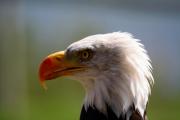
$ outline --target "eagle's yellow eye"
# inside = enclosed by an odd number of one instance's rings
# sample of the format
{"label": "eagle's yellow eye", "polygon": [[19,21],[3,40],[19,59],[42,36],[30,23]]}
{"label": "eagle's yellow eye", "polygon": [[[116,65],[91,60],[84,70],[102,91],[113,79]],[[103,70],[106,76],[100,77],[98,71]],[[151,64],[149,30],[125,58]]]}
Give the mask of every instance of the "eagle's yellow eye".
{"label": "eagle's yellow eye", "polygon": [[90,50],[84,50],[80,52],[80,59],[83,61],[88,60],[92,58],[92,51]]}
{"label": "eagle's yellow eye", "polygon": [[89,56],[89,52],[87,51],[83,51],[82,54],[82,56],[80,56],[84,59],[87,59]]}

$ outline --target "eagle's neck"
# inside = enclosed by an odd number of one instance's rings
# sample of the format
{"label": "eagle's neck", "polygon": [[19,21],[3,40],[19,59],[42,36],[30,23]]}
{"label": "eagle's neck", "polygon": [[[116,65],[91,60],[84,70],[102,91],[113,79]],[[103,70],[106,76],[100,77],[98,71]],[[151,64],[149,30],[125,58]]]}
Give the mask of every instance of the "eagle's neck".
{"label": "eagle's neck", "polygon": [[[86,109],[90,106],[94,106],[100,111],[106,114],[107,112],[107,104],[117,116],[119,116],[123,113],[126,112],[133,103],[133,96],[130,90],[130,86],[127,81],[123,81],[124,83],[119,82],[119,79],[115,79],[113,78],[118,78],[121,76],[117,75],[119,76],[111,78],[99,76],[97,79],[98,80],[93,80],[89,81],[89,83],[86,82],[87,85],[88,83],[88,87],[86,86],[87,91],[86,89],[85,105],[85,109]],[[111,76],[110,74],[109,76]]]}
{"label": "eagle's neck", "polygon": [[[144,116],[144,113],[148,99],[149,91],[147,91],[146,87],[148,88],[149,86],[148,81],[144,80],[132,80],[130,76],[122,76],[122,74],[114,74],[116,73],[112,71],[113,75],[105,74],[107,75],[100,75],[95,79],[90,79],[84,83],[82,84],[85,86],[86,90],[86,95],[84,103],[84,107],[86,111],[90,107],[94,107],[102,113],[107,115],[107,104],[115,114],[118,118],[119,117],[124,114],[126,114],[131,107],[134,106],[135,110],[138,110],[141,116]],[[109,76],[114,76],[110,78],[109,77]],[[144,81],[148,83],[146,83],[142,82]],[[143,88],[144,85],[148,85],[144,87]]]}

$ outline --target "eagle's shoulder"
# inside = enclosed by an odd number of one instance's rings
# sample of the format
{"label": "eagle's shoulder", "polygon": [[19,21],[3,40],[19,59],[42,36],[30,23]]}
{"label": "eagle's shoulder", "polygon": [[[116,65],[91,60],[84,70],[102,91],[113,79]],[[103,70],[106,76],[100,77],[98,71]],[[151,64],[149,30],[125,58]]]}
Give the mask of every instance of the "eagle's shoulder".
{"label": "eagle's shoulder", "polygon": [[[81,112],[80,119],[81,120],[147,120],[146,113],[145,113],[143,118],[140,113],[140,112],[133,107],[134,106],[130,107],[129,111],[126,112],[128,113],[121,114],[118,118],[116,115],[112,110],[111,108],[107,106],[107,114],[105,114],[101,112],[95,107],[93,106],[94,107],[90,106],[87,109],[87,111],[83,105]],[[129,115],[130,112],[130,117]]]}

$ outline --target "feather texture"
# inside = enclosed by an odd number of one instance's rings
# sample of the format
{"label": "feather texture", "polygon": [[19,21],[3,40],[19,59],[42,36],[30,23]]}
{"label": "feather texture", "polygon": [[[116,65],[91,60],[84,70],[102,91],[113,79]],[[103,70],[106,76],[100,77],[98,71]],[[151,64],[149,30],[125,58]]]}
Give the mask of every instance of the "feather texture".
{"label": "feather texture", "polygon": [[118,117],[116,115],[111,108],[112,107],[107,106],[107,114],[105,114],[99,111],[95,106],[91,107],[92,106],[88,107],[88,108],[86,111],[84,105],[81,111],[81,113],[80,120],[147,120],[146,113],[145,113],[143,117],[141,115],[138,110],[136,110],[134,106],[131,106],[128,110],[127,112],[122,114]]}
{"label": "feather texture", "polygon": [[[83,63],[87,65],[90,69],[82,73],[72,76],[77,80],[83,85],[86,90],[86,96],[84,102],[84,106],[82,112],[82,116],[90,116],[95,114],[100,115],[108,115],[109,107],[111,112],[111,113],[115,114],[119,120],[122,116],[121,115],[125,114],[127,120],[143,120],[144,115],[149,96],[151,92],[151,87],[154,82],[151,72],[152,68],[149,57],[144,47],[140,42],[140,40],[136,39],[129,33],[113,32],[115,33],[101,34],[95,35],[87,37],[70,45],[67,49],[68,53],[69,52],[77,51],[85,49],[91,49],[95,53],[93,57],[90,61]],[[134,110],[131,116],[127,118],[126,114],[133,104]],[[91,120],[89,119],[81,119],[84,120]],[[115,118],[110,120],[116,120]],[[80,117],[85,118],[87,117]]]}

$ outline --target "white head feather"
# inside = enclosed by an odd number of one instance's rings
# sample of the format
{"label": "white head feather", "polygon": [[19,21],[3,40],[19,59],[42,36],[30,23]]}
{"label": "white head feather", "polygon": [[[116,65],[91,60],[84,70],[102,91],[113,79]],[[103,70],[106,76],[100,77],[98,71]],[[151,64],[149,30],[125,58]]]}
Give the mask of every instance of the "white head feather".
{"label": "white head feather", "polygon": [[151,72],[152,66],[151,66],[149,57],[143,45],[139,41],[141,40],[135,39],[131,34],[127,33],[115,32],[114,33],[104,34],[100,34],[87,37],[81,40],[70,45],[67,49],[71,51],[76,50],[89,48],[96,51],[94,56],[90,62],[84,63],[91,67],[91,69],[85,72],[77,74],[78,75],[73,76],[82,83],[86,90],[86,97],[84,102],[86,110],[90,106],[94,106],[101,111],[105,113],[106,111],[106,103],[110,106],[117,116],[127,111],[132,104],[134,104],[135,108],[138,109],[142,116],[143,116],[149,96],[151,92],[151,86],[154,82]]}

